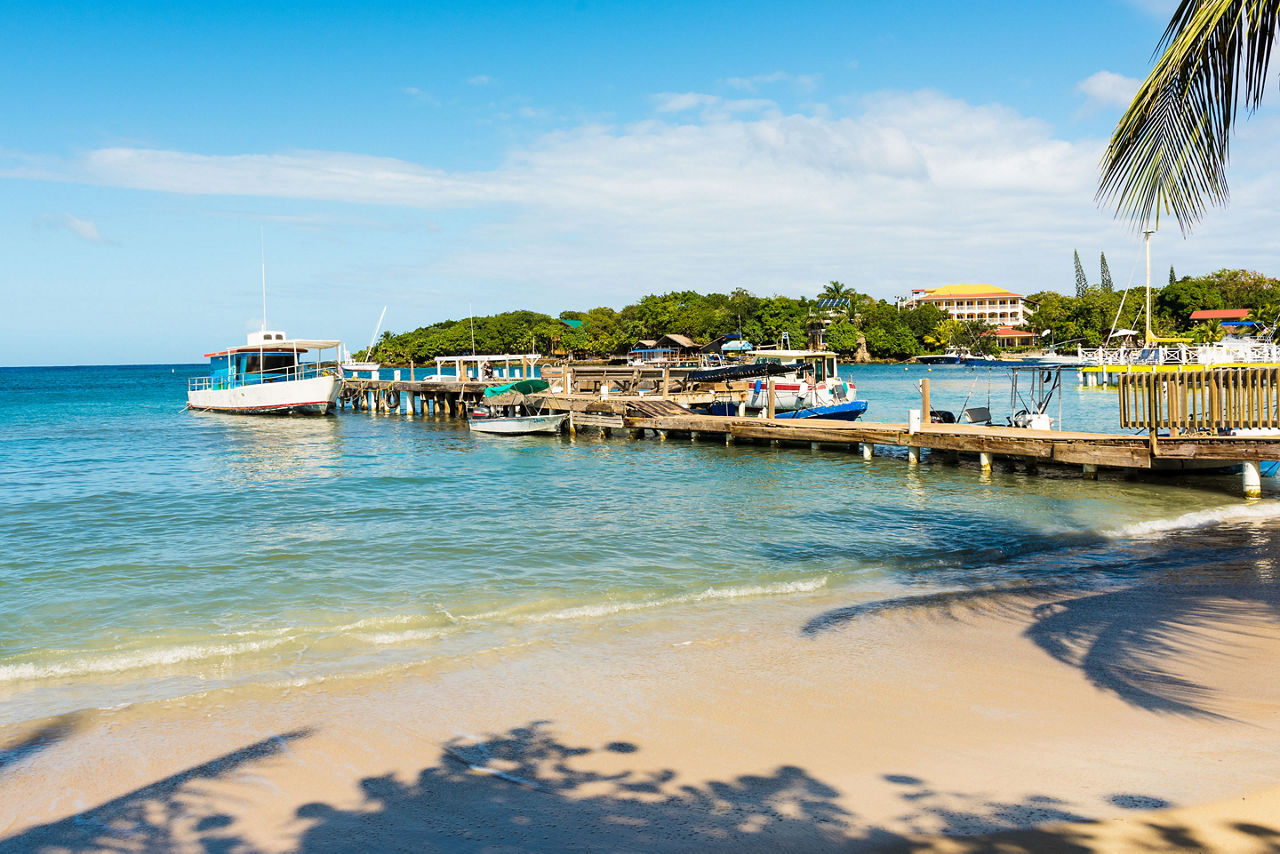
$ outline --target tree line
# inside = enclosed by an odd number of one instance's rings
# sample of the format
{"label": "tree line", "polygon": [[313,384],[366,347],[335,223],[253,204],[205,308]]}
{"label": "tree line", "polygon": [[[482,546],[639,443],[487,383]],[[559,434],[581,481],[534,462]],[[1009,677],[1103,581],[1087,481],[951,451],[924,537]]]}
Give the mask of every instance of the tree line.
{"label": "tree line", "polygon": [[[824,325],[824,346],[848,358],[860,352],[875,360],[903,360],[950,346],[963,346],[987,354],[997,349],[989,327],[980,321],[958,321],[936,306],[925,304],[910,308],[874,298],[833,280],[816,298],[776,296],[761,297],[739,288],[727,294],[681,291],[646,296],[619,310],[606,307],[562,311],[558,317],[526,310],[442,321],[399,334],[384,332],[372,356],[387,364],[427,363],[438,356],[532,352],[571,354],[576,358],[604,358],[624,351],[637,341],[678,333],[702,344],[735,333],[759,346],[789,340],[794,347],[806,346],[811,326]],[[1220,334],[1215,324],[1192,325],[1188,315],[1200,308],[1248,308],[1268,322],[1280,315],[1280,281],[1246,270],[1223,270],[1203,276],[1176,278],[1170,270],[1170,283],[1153,294],[1153,326],[1161,336],[1190,335],[1208,341]],[[1112,328],[1142,328],[1143,290],[1114,291],[1103,258],[1101,282],[1089,284],[1076,255],[1077,285],[1075,297],[1045,290],[1028,296],[1037,307],[1026,325],[1040,343],[1074,341],[1093,346],[1103,343]]]}
{"label": "tree line", "polygon": [[[1158,337],[1182,337],[1201,342],[1217,340],[1224,333],[1218,322],[1194,322],[1190,315],[1197,310],[1249,309],[1251,318],[1272,327],[1280,316],[1280,280],[1251,271],[1225,269],[1199,276],[1178,278],[1171,266],[1167,285],[1152,288],[1151,324]],[[1143,331],[1145,327],[1145,287],[1135,287],[1126,291],[1116,291],[1112,286],[1103,255],[1100,281],[1092,284],[1082,280],[1084,274],[1076,255],[1077,282],[1076,296],[1069,296],[1053,291],[1041,291],[1027,297],[1037,306],[1025,325],[1039,336],[1049,330],[1051,340],[1058,342],[1076,341],[1088,347],[1104,344],[1113,331],[1128,329]]]}

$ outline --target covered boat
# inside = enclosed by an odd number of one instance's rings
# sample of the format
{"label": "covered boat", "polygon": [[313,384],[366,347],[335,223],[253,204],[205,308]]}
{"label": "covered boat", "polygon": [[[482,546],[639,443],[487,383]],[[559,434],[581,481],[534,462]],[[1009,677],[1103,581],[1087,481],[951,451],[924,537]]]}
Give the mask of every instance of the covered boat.
{"label": "covered boat", "polygon": [[[283,332],[262,330],[250,333],[245,345],[205,354],[210,360],[210,376],[189,379],[187,405],[192,410],[246,414],[326,414],[334,411],[341,387],[342,373],[336,359],[342,342],[335,340],[289,339]],[[322,361],[323,350],[334,350],[334,359]]]}
{"label": "covered boat", "polygon": [[526,395],[547,391],[550,383],[541,379],[526,379],[515,382],[486,388],[484,394],[486,400],[484,405],[473,408],[467,419],[469,429],[476,432],[507,435],[550,434],[558,433],[568,413],[545,414],[531,411]]}

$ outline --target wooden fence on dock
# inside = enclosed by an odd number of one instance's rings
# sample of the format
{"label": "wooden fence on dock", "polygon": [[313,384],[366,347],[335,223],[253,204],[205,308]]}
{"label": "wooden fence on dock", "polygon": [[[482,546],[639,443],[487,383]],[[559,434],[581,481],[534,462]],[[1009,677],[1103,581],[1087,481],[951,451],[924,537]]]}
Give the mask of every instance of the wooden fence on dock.
{"label": "wooden fence on dock", "polygon": [[1124,374],[1119,377],[1121,427],[1154,430],[1163,428],[1188,432],[1217,432],[1235,429],[1260,428],[1280,428],[1280,368],[1233,367],[1178,374]]}

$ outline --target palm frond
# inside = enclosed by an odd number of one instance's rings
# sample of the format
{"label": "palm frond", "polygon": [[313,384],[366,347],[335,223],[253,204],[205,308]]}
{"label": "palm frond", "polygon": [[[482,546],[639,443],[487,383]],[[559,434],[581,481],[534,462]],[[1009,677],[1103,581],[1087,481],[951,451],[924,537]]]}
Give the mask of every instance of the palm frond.
{"label": "palm frond", "polygon": [[1185,235],[1202,216],[1207,203],[1222,205],[1230,199],[1226,177],[1230,135],[1242,97],[1247,110],[1255,110],[1263,97],[1272,47],[1280,25],[1280,0],[1182,0],[1156,49],[1160,57],[1117,126],[1102,161],[1098,201],[1115,205],[1118,217],[1130,220],[1138,229],[1156,225],[1162,212],[1173,215]]}

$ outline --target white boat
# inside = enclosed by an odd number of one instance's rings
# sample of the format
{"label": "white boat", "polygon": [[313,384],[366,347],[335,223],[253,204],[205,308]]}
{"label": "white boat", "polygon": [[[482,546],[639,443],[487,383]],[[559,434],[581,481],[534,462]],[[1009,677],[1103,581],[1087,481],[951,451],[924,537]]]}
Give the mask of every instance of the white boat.
{"label": "white boat", "polygon": [[559,432],[569,413],[546,414],[529,411],[533,406],[527,395],[548,391],[549,383],[545,380],[532,378],[488,388],[484,391],[485,403],[474,407],[468,414],[468,428],[474,432],[510,435],[539,434],[554,434]]}
{"label": "white boat", "polygon": [[[856,385],[839,378],[837,371],[837,353],[821,350],[795,350],[757,349],[749,352],[758,363],[776,363],[793,369],[773,379],[775,411],[792,411],[838,405],[856,399]],[[768,379],[756,379],[749,387],[745,406],[749,409],[768,410]]]}
{"label": "white boat", "polygon": [[[290,339],[282,332],[265,330],[249,333],[246,345],[205,354],[210,360],[210,376],[189,379],[187,406],[192,410],[245,414],[327,414],[335,409],[342,382],[342,373],[336,358],[342,342],[335,340]],[[334,358],[326,362],[320,359],[323,351],[334,349]]]}
{"label": "white boat", "polygon": [[468,419],[469,429],[475,432],[510,435],[539,434],[555,434],[559,432],[565,419],[568,417],[567,413],[504,416],[478,415],[474,411]]}

